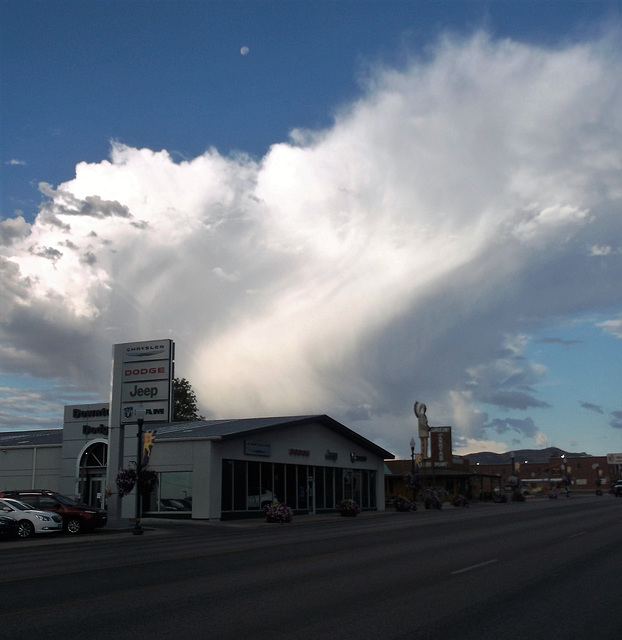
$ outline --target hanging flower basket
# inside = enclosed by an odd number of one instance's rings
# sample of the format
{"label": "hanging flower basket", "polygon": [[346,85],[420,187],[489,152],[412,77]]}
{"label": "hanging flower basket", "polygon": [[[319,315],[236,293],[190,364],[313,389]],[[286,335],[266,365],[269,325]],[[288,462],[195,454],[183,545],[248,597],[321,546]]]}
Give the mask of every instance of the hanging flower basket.
{"label": "hanging flower basket", "polygon": [[351,499],[346,499],[339,502],[337,506],[339,511],[342,516],[347,517],[355,517],[361,510],[360,506],[356,502]]}
{"label": "hanging flower basket", "polygon": [[266,516],[266,521],[272,523],[282,523],[291,522],[293,517],[293,510],[288,505],[274,501],[269,504],[264,506],[263,510]]}
{"label": "hanging flower basket", "polygon": [[119,496],[119,497],[123,497],[131,493],[136,483],[136,476],[137,478],[136,470],[132,468],[127,468],[125,469],[120,469],[116,478],[116,484]]}
{"label": "hanging flower basket", "polygon": [[[137,472],[135,466],[130,468],[120,469],[116,478],[116,485],[120,498],[128,495],[135,487],[137,479]],[[140,475],[140,484],[142,491],[150,493],[155,489],[158,483],[158,479],[157,472],[149,468],[142,468]]]}
{"label": "hanging flower basket", "polygon": [[420,472],[418,466],[416,466],[415,473],[410,472],[404,476],[404,485],[407,490],[412,491],[418,491],[421,487],[422,481],[422,477]]}
{"label": "hanging flower basket", "polygon": [[158,477],[157,472],[150,468],[143,468],[141,471],[140,480],[140,484],[143,491],[151,493],[158,485]]}

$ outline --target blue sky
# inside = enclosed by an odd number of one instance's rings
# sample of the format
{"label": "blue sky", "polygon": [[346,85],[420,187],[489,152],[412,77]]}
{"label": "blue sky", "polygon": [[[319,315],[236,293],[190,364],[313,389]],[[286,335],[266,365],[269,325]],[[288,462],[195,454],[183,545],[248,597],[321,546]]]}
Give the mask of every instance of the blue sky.
{"label": "blue sky", "polygon": [[185,1],[65,2],[3,2],[1,6],[1,194],[0,429],[60,427],[63,404],[107,400],[111,348],[114,343],[163,337],[176,340],[179,372],[194,385],[203,415],[218,417],[276,414],[327,413],[399,455],[408,455],[415,400],[427,402],[430,424],[452,424],[457,453],[551,446],[597,454],[622,451],[621,346],[622,330],[620,192],[620,11],[618,2]]}

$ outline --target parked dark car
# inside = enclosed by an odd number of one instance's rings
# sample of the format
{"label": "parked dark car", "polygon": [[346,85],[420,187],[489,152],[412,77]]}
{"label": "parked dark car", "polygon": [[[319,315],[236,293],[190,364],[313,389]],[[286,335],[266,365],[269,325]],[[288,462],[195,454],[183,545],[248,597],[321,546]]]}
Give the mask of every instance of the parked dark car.
{"label": "parked dark car", "polygon": [[62,517],[64,530],[71,534],[76,534],[105,526],[107,522],[107,512],[100,508],[86,505],[61,494],[48,490],[13,490],[0,492],[0,497],[8,497],[20,500],[32,506],[33,508],[57,513]]}
{"label": "parked dark car", "polygon": [[19,526],[19,522],[11,517],[4,516],[0,516],[0,537],[7,538],[15,538],[18,536]]}
{"label": "parked dark car", "polygon": [[613,488],[613,492],[615,497],[621,497],[622,495],[622,481],[617,481],[614,486]]}

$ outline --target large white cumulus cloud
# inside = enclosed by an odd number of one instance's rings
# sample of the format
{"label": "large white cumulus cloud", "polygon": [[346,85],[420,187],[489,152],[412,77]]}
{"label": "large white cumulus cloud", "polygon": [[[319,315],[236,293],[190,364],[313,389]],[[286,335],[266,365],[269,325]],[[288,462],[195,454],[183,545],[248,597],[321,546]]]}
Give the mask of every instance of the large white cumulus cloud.
{"label": "large white cumulus cloud", "polygon": [[[190,161],[175,163],[168,153],[113,144],[110,161],[76,166],[76,177],[56,187],[41,185],[47,199],[30,229],[21,218],[2,222],[2,295],[0,357],[5,366],[49,376],[63,376],[107,392],[112,343],[171,336],[178,345],[178,373],[192,381],[205,414],[223,416],[324,412],[349,421],[373,418],[362,430],[389,448],[401,430],[415,398],[435,406],[435,422],[446,421],[465,439],[484,438],[487,417],[473,408],[477,402],[515,409],[543,406],[535,391],[543,369],[522,359],[520,336],[538,323],[586,310],[620,307],[622,160],[621,60],[604,41],[550,50],[477,35],[466,41],[444,40],[426,60],[416,59],[403,69],[375,69],[359,102],[343,108],[329,131],[294,131],[288,143],[275,144],[260,162],[243,155],[223,157],[214,149]],[[543,438],[529,418],[512,427],[535,440]]]}

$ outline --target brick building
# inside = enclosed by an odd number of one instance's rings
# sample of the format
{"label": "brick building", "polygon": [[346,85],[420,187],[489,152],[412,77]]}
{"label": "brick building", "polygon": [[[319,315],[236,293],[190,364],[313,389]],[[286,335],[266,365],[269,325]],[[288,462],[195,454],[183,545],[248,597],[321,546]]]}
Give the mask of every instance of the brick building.
{"label": "brick building", "polygon": [[564,454],[551,456],[548,461],[531,462],[523,459],[517,459],[504,463],[486,464],[470,463],[470,471],[474,476],[499,475],[502,488],[509,484],[509,478],[514,475],[519,478],[522,491],[527,495],[537,495],[547,493],[551,489],[569,490],[575,492],[595,492],[600,489],[606,494],[620,476],[620,464],[612,463],[614,459],[610,456],[575,456]]}

